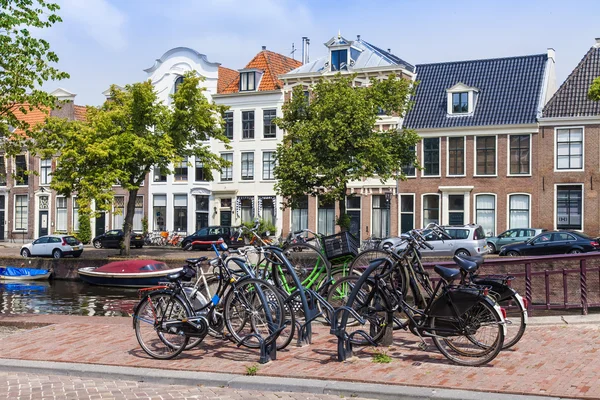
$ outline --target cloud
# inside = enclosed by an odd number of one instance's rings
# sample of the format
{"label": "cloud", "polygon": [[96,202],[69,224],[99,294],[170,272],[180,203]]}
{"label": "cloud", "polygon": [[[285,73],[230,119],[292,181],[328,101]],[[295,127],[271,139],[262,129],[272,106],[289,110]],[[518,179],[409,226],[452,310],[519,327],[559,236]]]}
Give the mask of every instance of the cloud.
{"label": "cloud", "polygon": [[69,25],[76,26],[83,31],[95,41],[107,50],[122,50],[128,45],[123,31],[125,23],[127,19],[124,13],[112,5],[106,0],[60,0],[61,9],[59,12],[65,23]]}

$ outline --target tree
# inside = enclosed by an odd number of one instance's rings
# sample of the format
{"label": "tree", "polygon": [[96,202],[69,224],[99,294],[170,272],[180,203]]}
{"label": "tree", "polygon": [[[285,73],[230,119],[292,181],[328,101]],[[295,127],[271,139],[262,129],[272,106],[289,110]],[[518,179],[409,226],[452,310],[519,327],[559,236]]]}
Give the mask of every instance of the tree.
{"label": "tree", "polygon": [[384,181],[390,179],[405,179],[401,166],[416,163],[414,151],[410,149],[420,140],[414,131],[395,127],[384,131],[375,131],[375,124],[381,109],[388,114],[404,116],[410,105],[409,99],[414,91],[414,83],[391,75],[382,80],[372,79],[370,85],[357,87],[353,85],[355,75],[337,75],[330,79],[321,79],[312,89],[310,99],[304,96],[302,86],[294,87],[291,100],[283,106],[283,118],[277,120],[277,125],[286,132],[283,142],[277,148],[275,175],[278,180],[275,186],[277,193],[286,198],[284,206],[296,207],[301,196],[318,195],[323,202],[338,201],[340,212],[337,223],[344,231],[349,227],[345,200],[349,182],[367,178],[376,177]]}
{"label": "tree", "polygon": [[100,107],[87,107],[86,121],[72,121],[53,117],[38,131],[33,133],[28,144],[29,148],[44,157],[57,156],[57,167],[53,174],[51,188],[67,196],[76,191],[80,204],[80,212],[87,212],[81,205],[95,202],[96,211],[111,210],[114,185],[119,185],[128,191],[129,197],[125,211],[124,232],[125,242],[122,254],[129,255],[131,234],[138,190],[153,166],[167,173],[171,164],[191,156],[202,162],[207,171],[208,179],[212,179],[212,170],[220,170],[229,163],[213,153],[204,142],[212,138],[228,142],[221,127],[222,117],[225,107],[209,103],[200,86],[201,78],[189,72],[172,98],[172,103],[170,107],[160,102],[150,81],[128,85],[122,91],[113,85],[110,90],[110,99]]}
{"label": "tree", "polygon": [[600,77],[596,77],[598,78],[595,78],[590,87],[588,93],[588,98],[591,100],[596,101],[600,101]]}
{"label": "tree", "polygon": [[[26,113],[36,108],[42,110],[51,109],[56,103],[56,98],[40,89],[47,80],[60,80],[70,77],[67,73],[60,71],[51,65],[58,62],[58,56],[51,51],[49,44],[46,40],[32,36],[31,27],[37,33],[62,20],[56,13],[59,9],[59,5],[41,0],[0,0],[0,135],[8,136],[18,128],[26,132],[31,128],[26,122],[19,120],[18,113]],[[14,143],[7,140],[6,145]],[[21,149],[15,146],[15,152]]]}

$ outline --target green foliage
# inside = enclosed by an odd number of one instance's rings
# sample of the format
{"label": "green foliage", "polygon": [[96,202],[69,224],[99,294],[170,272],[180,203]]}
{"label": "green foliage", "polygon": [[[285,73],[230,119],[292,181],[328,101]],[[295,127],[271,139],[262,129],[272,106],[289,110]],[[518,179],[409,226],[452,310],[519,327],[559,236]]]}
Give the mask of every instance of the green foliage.
{"label": "green foliage", "polygon": [[[270,222],[263,220],[265,219],[260,219],[259,222],[259,227],[257,232],[260,236],[264,236],[268,231],[270,235],[274,235],[276,232],[277,227]],[[241,224],[248,229],[252,229],[256,226],[254,222],[245,222]],[[244,233],[244,236],[248,237],[248,233]]]}
{"label": "green foliage", "polygon": [[249,366],[245,366],[246,371],[246,375],[251,376],[255,376],[257,373],[259,369],[260,368],[256,365],[253,365]]}
{"label": "green foliage", "polygon": [[373,354],[372,361],[374,363],[390,363],[392,362],[392,358],[384,351],[377,351]]}
{"label": "green foliage", "polygon": [[350,216],[346,213],[345,213],[341,215],[336,219],[336,225],[340,226],[343,230],[349,230],[351,222]]}
{"label": "green foliage", "polygon": [[141,221],[142,225],[143,234],[146,235],[148,234],[148,219],[144,214],[144,216]]}
{"label": "green foliage", "polygon": [[[318,195],[321,202],[339,201],[341,215],[345,215],[345,199],[349,182],[372,177],[379,178],[382,182],[391,179],[405,179],[401,166],[416,162],[415,153],[409,149],[421,139],[414,131],[393,127],[384,131],[374,130],[379,110],[383,109],[390,115],[404,116],[411,104],[408,100],[414,92],[414,82],[391,75],[383,80],[372,79],[370,85],[357,87],[353,86],[355,75],[338,75],[328,80],[323,78],[313,87],[309,103],[303,94],[301,85],[294,88],[291,100],[283,106],[283,118],[276,120],[277,125],[286,132],[283,142],[277,148],[277,164],[273,172],[278,180],[275,186],[277,192],[286,199],[285,207],[297,207],[297,201],[304,195]],[[338,222],[347,223],[346,217],[341,217]]]}
{"label": "green foliage", "polygon": [[131,231],[137,193],[146,176],[153,166],[169,172],[169,166],[183,157],[194,156],[210,170],[220,170],[229,163],[211,152],[206,142],[212,138],[228,142],[221,129],[222,115],[226,108],[210,103],[202,93],[201,78],[189,72],[172,98],[172,106],[168,107],[160,101],[150,81],[128,85],[122,91],[113,85],[110,90],[110,100],[99,107],[88,107],[86,121],[72,121],[53,117],[48,119],[46,125],[33,132],[27,144],[30,150],[45,158],[56,154],[57,167],[53,174],[51,188],[67,196],[76,191],[79,200],[95,201],[97,211],[110,211],[114,194],[113,187],[117,184],[129,192],[129,199],[124,209],[125,255],[129,255],[129,235]]}
{"label": "green foliage", "polygon": [[[57,99],[39,88],[48,80],[60,80],[70,77],[67,73],[60,71],[52,65],[58,62],[58,56],[51,51],[49,43],[41,38],[44,34],[44,30],[61,21],[60,17],[55,13],[60,9],[57,4],[39,0],[0,0],[0,134],[6,137],[11,135],[9,127],[19,128],[26,132],[33,127],[18,119],[18,114],[27,112],[37,108],[42,109],[54,106]],[[18,141],[6,141],[5,146],[14,154],[21,150]]]}
{"label": "green foliage", "polygon": [[590,87],[588,93],[588,98],[591,100],[596,101],[600,101],[600,77],[596,77],[598,78],[595,78]]}
{"label": "green foliage", "polygon": [[91,227],[90,214],[88,213],[79,212],[78,216],[79,226],[79,230],[75,235],[78,240],[85,244],[91,243],[92,236]]}

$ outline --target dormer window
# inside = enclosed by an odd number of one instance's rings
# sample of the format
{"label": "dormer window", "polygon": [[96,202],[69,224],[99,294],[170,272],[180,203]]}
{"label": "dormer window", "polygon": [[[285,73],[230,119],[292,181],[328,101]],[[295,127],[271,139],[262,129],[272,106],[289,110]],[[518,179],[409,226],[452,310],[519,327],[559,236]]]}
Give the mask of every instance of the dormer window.
{"label": "dormer window", "polygon": [[240,91],[252,91],[256,90],[255,83],[255,79],[256,75],[254,71],[250,72],[244,72],[240,73]]}
{"label": "dormer window", "polygon": [[331,71],[342,71],[342,70],[346,71],[348,68],[348,49],[343,49],[339,50],[331,50]]}
{"label": "dormer window", "polygon": [[469,108],[468,105],[468,92],[462,92],[458,93],[452,93],[452,114],[463,113],[467,113]]}
{"label": "dormer window", "polygon": [[183,83],[183,76],[179,76],[175,81],[174,86],[174,93],[177,93],[178,90],[180,85]]}

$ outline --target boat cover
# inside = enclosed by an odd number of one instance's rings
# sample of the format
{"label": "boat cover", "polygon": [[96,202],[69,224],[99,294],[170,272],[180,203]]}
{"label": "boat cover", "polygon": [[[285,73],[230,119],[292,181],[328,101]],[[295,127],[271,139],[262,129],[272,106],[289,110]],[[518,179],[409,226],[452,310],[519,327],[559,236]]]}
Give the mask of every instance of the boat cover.
{"label": "boat cover", "polygon": [[34,276],[47,274],[50,271],[42,269],[19,268],[13,267],[7,267],[3,268],[0,268],[0,275],[9,276]]}

